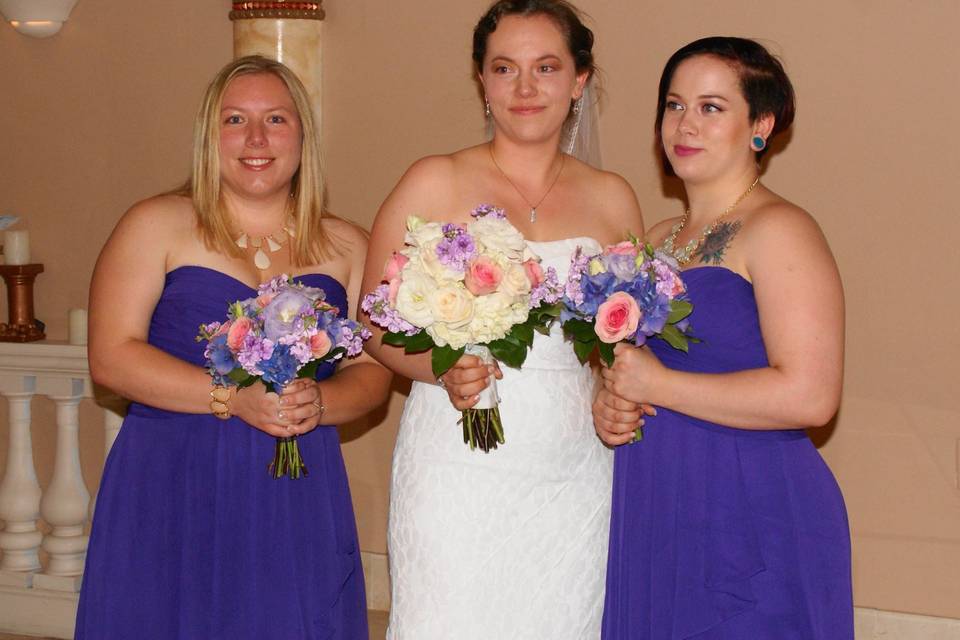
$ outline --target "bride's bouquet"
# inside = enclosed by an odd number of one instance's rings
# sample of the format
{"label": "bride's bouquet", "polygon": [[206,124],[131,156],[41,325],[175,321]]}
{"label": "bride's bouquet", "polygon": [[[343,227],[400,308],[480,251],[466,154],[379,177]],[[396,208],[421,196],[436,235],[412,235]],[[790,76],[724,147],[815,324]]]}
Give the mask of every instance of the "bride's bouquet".
{"label": "bride's bouquet", "polygon": [[[408,217],[405,245],[388,260],[381,285],[365,297],[361,306],[373,323],[386,329],[382,342],[403,347],[408,354],[431,350],[432,371],[439,378],[465,353],[476,355],[487,364],[495,359],[517,369],[523,363],[537,331],[546,334],[550,324],[559,314],[563,290],[552,267],[544,271],[519,231],[507,221],[503,209],[481,204],[471,214],[473,220],[466,224],[427,222],[416,216]],[[495,382],[492,376],[478,404],[462,413],[464,443],[487,452],[505,442]]]}
{"label": "bride's bouquet", "polygon": [[[669,256],[631,235],[629,240],[607,247],[597,255],[584,255],[579,247],[572,258],[560,318],[564,334],[572,340],[575,353],[581,362],[585,362],[596,349],[607,367],[614,363],[614,345],[622,340],[641,347],[650,337],[662,339],[675,348],[686,352],[690,341],[698,342],[690,333],[688,318],[692,310],[677,262]],[[642,440],[642,432],[640,428],[635,431],[634,441]]]}
{"label": "bride's bouquet", "polygon": [[[231,303],[228,308],[226,321],[201,324],[197,341],[207,341],[204,357],[215,385],[247,387],[259,380],[270,390],[278,392],[296,377],[314,378],[320,363],[337,361],[344,356],[352,357],[361,353],[363,342],[371,333],[359,323],[339,316],[339,309],[327,303],[323,289],[306,286],[283,274],[259,286],[255,297]],[[308,473],[299,452],[296,436],[277,439],[274,459],[267,468],[276,479],[287,475],[293,480]]]}

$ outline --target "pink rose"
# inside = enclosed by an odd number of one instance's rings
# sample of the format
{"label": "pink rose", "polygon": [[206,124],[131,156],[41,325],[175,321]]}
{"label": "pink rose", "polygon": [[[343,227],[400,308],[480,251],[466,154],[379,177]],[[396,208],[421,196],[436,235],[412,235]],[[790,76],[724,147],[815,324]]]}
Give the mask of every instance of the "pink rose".
{"label": "pink rose", "polygon": [[596,317],[595,331],[601,341],[608,343],[616,343],[635,333],[639,323],[641,312],[635,300],[628,294],[624,292],[615,292],[604,302],[599,306]]}
{"label": "pink rose", "polygon": [[631,255],[635,256],[638,255],[638,248],[630,241],[624,241],[608,247],[604,251],[604,255]]}
{"label": "pink rose", "polygon": [[404,266],[409,262],[409,258],[406,256],[395,251],[385,264],[383,279],[385,281],[391,281],[398,278]]}
{"label": "pink rose", "polygon": [[472,261],[468,266],[465,276],[465,286],[471,293],[477,296],[493,293],[497,288],[503,276],[502,269],[491,259],[485,256],[480,256]]}
{"label": "pink rose", "polygon": [[233,321],[227,332],[227,344],[231,351],[235,352],[239,351],[244,339],[249,332],[252,326],[252,322],[250,318],[244,316]]}
{"label": "pink rose", "polygon": [[332,344],[330,339],[326,331],[318,331],[318,333],[310,337],[310,345],[311,351],[315,358],[319,358],[324,356],[331,350]]}
{"label": "pink rose", "polygon": [[540,285],[545,279],[544,273],[539,263],[533,260],[528,260],[523,263],[524,269],[532,288]]}
{"label": "pink rose", "polygon": [[276,297],[276,293],[265,293],[256,297],[256,303],[261,309],[266,307]]}

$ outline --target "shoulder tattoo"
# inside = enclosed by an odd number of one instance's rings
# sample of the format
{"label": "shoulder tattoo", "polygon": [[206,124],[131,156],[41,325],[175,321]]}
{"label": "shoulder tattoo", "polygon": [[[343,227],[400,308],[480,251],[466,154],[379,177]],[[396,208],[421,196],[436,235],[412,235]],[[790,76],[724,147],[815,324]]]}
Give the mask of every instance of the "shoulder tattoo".
{"label": "shoulder tattoo", "polygon": [[724,255],[726,250],[742,226],[742,222],[738,220],[734,222],[723,222],[717,225],[705,239],[703,243],[696,253],[700,256],[700,262],[704,264],[713,264],[718,265],[724,263]]}

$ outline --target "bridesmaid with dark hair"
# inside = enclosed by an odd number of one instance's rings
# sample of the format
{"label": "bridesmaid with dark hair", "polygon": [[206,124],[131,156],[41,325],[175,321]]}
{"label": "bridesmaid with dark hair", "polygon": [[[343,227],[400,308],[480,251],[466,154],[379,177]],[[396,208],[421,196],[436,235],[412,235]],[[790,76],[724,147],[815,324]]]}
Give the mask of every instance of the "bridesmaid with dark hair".
{"label": "bridesmaid with dark hair", "polygon": [[[809,214],[761,184],[759,162],[774,135],[790,127],[794,114],[794,90],[780,63],[755,41],[716,36],[691,43],[672,55],[661,77],[656,124],[667,172],[682,179],[689,205],[684,215],[653,226],[648,237],[680,262],[695,310],[690,318],[695,335],[701,339],[686,355],[655,341],[642,349],[618,345],[615,365],[603,371],[605,387],[594,403],[595,426],[602,440],[617,447],[603,635],[607,640],[853,639],[849,529],[839,486],[803,429],[827,424],[838,409],[842,379],[844,318],[843,292],[835,263],[820,228]],[[628,445],[640,416],[640,401],[659,407],[658,416],[647,418],[643,441]]]}

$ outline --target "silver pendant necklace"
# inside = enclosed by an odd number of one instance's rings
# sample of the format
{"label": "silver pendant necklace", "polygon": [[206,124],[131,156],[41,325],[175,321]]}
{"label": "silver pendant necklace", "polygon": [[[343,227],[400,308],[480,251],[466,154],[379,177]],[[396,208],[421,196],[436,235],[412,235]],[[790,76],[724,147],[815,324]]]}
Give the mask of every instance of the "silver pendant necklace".
{"label": "silver pendant necklace", "polygon": [[513,188],[525,203],[530,207],[529,220],[531,223],[535,223],[537,218],[537,209],[548,196],[558,181],[564,167],[565,161],[565,154],[560,153],[560,166],[550,185],[540,199],[534,204],[529,201],[523,193],[504,171],[497,161],[493,152],[492,143],[488,147],[491,159],[494,165],[503,177]]}

